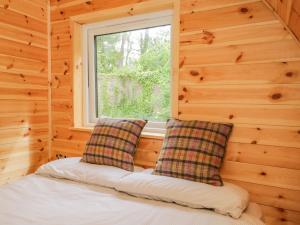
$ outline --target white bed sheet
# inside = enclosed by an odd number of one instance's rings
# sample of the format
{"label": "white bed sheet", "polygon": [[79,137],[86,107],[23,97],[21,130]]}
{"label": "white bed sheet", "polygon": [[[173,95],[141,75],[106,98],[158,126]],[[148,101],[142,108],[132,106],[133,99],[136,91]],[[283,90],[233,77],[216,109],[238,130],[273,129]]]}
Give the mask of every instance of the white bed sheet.
{"label": "white bed sheet", "polygon": [[221,215],[208,210],[196,209],[180,206],[175,204],[133,197],[108,188],[80,183],[63,179],[59,179],[34,175],[29,175],[11,184],[0,187],[0,224],[3,225],[261,225],[260,220],[246,213],[243,214],[241,218],[237,220],[230,217]]}

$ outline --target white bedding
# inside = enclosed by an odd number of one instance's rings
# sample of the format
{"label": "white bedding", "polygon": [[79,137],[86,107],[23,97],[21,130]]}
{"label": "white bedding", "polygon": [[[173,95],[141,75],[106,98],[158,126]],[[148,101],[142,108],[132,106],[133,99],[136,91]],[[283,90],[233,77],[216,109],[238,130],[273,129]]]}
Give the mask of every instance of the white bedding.
{"label": "white bedding", "polygon": [[240,219],[235,219],[208,210],[200,209],[194,209],[170,203],[133,197],[123,193],[118,192],[112,189],[94,185],[90,185],[69,180],[46,177],[39,175],[29,175],[13,183],[0,187],[0,224],[3,225],[262,225],[263,223],[257,218],[248,213],[243,213]]}
{"label": "white bedding", "polygon": [[[152,175],[146,170],[132,173],[115,167],[94,165],[80,162],[80,158],[69,158],[50,162],[40,167],[35,175],[27,176],[16,182],[0,187],[0,224],[7,225],[104,225],[234,225],[260,225],[264,224],[259,220],[259,210],[252,204],[248,211],[238,219],[216,213],[211,210],[199,209],[192,209],[200,207],[211,208],[220,213],[231,215],[237,213],[236,218],[241,214],[240,207],[246,208],[247,195],[241,190],[237,191],[230,186],[218,187],[178,179]],[[167,202],[144,199],[143,197],[159,200],[163,200]],[[172,202],[190,206],[191,208],[178,205]],[[137,194],[137,198],[127,194]]]}
{"label": "white bedding", "polygon": [[249,202],[249,196],[247,191],[233,184],[225,182],[223,186],[215,186],[203,183],[195,182],[187,180],[170,177],[148,174],[150,173],[133,173],[122,177],[116,184],[114,188],[117,190],[139,197],[143,197],[149,199],[159,200],[176,203],[180,205],[187,206],[193,208],[200,209],[204,208],[213,210],[218,213],[230,216],[236,219],[238,219],[247,207]]}

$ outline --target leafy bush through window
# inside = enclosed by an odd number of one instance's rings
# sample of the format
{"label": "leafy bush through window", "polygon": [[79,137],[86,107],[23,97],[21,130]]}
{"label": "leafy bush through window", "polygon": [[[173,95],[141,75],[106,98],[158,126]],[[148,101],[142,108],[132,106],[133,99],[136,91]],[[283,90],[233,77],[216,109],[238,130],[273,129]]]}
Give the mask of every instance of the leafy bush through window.
{"label": "leafy bush through window", "polygon": [[104,116],[116,118],[142,118],[151,121],[165,121],[170,115],[170,54],[170,39],[171,25],[162,26],[95,36],[96,56],[96,105],[97,117]]}

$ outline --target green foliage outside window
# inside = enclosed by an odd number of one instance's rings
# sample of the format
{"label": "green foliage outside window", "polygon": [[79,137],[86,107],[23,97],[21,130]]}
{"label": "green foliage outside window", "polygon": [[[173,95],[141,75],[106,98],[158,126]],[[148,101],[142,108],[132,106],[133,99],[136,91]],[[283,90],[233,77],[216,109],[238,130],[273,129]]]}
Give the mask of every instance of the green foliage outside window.
{"label": "green foliage outside window", "polygon": [[97,79],[97,94],[98,116],[105,116],[119,118],[140,118],[147,119],[151,121],[165,121],[170,115],[170,26],[157,27],[120,33],[102,35],[95,37],[97,65],[96,63]]}

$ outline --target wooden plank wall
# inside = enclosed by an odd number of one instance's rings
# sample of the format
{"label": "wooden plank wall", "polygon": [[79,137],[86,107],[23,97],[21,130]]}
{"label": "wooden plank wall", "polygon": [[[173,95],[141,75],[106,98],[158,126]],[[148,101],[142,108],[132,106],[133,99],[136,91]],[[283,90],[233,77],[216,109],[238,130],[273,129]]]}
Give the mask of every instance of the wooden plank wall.
{"label": "wooden plank wall", "polygon": [[300,39],[300,1],[298,0],[265,0],[279,16],[284,22],[291,30],[298,39],[299,41]]}
{"label": "wooden plank wall", "polygon": [[[270,225],[299,225],[300,217],[300,63],[300,50],[299,46],[262,0],[181,0],[180,51],[179,107],[177,116],[181,119],[198,119],[234,123],[235,127],[228,147],[228,151],[222,172],[224,178],[245,187],[251,194],[251,199],[262,206],[265,221]],[[52,154],[53,159],[58,154],[69,156],[77,156],[82,154],[89,132],[69,130],[73,126],[72,104],[72,61],[71,42],[72,36],[70,32],[69,17],[93,11],[139,2],[141,0],[124,0],[120,1],[102,0],[79,1],[75,0],[51,0],[52,48],[52,114],[53,131]],[[152,138],[142,138],[135,161],[141,165],[153,166],[163,140]]]}
{"label": "wooden plank wall", "polygon": [[46,0],[1,0],[0,3],[0,184],[5,183],[16,178],[34,171],[38,166],[47,161],[48,157],[48,103],[47,99],[48,91],[47,56],[48,47],[47,42],[48,38],[47,31],[47,16],[48,4]]}

